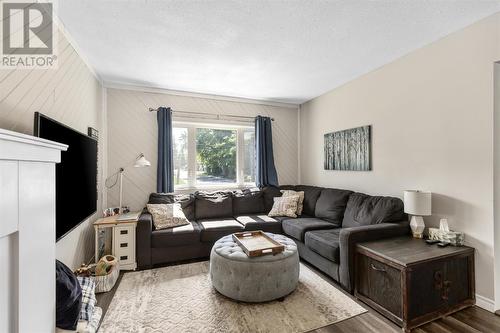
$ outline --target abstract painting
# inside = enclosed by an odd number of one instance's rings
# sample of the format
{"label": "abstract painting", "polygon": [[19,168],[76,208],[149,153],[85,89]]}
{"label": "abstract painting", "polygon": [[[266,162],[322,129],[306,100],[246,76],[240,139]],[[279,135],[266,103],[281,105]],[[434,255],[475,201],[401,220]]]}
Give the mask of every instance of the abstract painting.
{"label": "abstract painting", "polygon": [[324,170],[340,170],[367,171],[371,170],[371,125],[365,126],[324,134]]}

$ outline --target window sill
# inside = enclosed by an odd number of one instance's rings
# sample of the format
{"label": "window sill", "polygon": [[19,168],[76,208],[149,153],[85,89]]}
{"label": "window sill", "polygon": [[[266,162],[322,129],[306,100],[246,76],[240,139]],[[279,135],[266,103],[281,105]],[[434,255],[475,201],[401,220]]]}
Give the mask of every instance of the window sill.
{"label": "window sill", "polygon": [[257,186],[254,184],[246,184],[242,185],[236,184],[228,184],[226,185],[207,185],[192,187],[181,187],[175,188],[174,186],[174,193],[191,193],[197,191],[206,191],[227,190],[234,190],[239,189],[254,188]]}

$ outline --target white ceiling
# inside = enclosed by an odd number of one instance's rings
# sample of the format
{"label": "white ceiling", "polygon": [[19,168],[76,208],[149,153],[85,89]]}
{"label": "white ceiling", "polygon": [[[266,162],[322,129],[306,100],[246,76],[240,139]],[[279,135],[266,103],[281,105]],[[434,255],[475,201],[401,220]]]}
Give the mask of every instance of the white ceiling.
{"label": "white ceiling", "polygon": [[500,1],[470,0],[466,1],[416,0],[369,1],[365,0],[321,1],[265,1],[261,0],[223,1],[144,1],[62,0],[59,4],[59,16],[84,55],[104,81],[185,91],[295,103],[304,102],[377,68],[407,53],[500,10]]}

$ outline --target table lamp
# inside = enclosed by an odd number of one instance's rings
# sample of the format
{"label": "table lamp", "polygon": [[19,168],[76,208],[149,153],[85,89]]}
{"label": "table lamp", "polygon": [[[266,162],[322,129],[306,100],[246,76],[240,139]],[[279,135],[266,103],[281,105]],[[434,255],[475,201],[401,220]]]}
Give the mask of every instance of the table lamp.
{"label": "table lamp", "polygon": [[425,227],[425,224],[422,216],[427,216],[431,215],[431,192],[420,191],[416,190],[405,190],[404,193],[404,212],[411,215],[410,226],[414,238],[422,238]]}
{"label": "table lamp", "polygon": [[[124,167],[121,167],[117,172],[110,176],[106,179],[106,183],[111,177],[118,175],[118,179],[110,186],[105,185],[108,189],[114,187],[117,183],[119,179],[119,213],[122,214],[123,212],[122,204],[123,194],[123,187],[122,189],[123,181],[123,174],[125,170],[128,166]],[[137,168],[148,167],[152,164],[145,158],[145,157],[143,153],[141,153],[135,160],[133,166]]]}

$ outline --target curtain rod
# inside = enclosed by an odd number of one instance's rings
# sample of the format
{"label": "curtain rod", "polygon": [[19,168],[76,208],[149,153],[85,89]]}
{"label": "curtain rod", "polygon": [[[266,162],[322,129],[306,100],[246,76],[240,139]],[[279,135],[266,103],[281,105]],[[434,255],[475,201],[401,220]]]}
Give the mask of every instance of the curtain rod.
{"label": "curtain rod", "polygon": [[[255,119],[255,117],[247,116],[236,115],[226,114],[215,114],[204,112],[180,111],[182,110],[172,110],[172,112],[177,113],[183,113],[195,115],[207,115],[216,116],[218,121],[222,115],[222,117],[225,117],[238,118],[247,119],[251,119],[251,120]],[[147,109],[150,111],[148,112],[155,112],[159,110],[149,107],[151,108]],[[195,118],[197,117],[190,116],[186,116],[186,118]],[[272,121],[274,121],[274,118],[271,118]]]}

